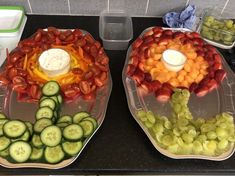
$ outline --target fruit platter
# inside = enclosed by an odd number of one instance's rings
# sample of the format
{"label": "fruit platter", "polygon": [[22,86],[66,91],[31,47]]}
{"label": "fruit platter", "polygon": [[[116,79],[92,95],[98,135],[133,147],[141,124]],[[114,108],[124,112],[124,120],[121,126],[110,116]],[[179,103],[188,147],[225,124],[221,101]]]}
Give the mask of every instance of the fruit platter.
{"label": "fruit platter", "polygon": [[201,159],[219,161],[224,160],[233,155],[235,135],[234,126],[234,88],[235,78],[233,73],[222,56],[215,48],[204,41],[198,33],[190,31],[186,29],[177,29],[157,27],[150,27],[143,31],[141,35],[132,43],[128,50],[125,65],[122,74],[123,82],[127,98],[130,111],[137,122],[143,130],[156,149],[165,156],[176,159]]}
{"label": "fruit platter", "polygon": [[88,32],[80,29],[58,29],[54,27],[49,27],[46,29],[39,29],[30,37],[19,42],[18,46],[8,54],[4,64],[1,68],[0,83],[0,165],[9,168],[23,168],[28,167],[38,168],[57,169],[65,167],[74,162],[101,125],[105,116],[108,101],[111,91],[112,85],[112,81],[108,66],[109,60],[104,51],[100,43],[93,38]]}

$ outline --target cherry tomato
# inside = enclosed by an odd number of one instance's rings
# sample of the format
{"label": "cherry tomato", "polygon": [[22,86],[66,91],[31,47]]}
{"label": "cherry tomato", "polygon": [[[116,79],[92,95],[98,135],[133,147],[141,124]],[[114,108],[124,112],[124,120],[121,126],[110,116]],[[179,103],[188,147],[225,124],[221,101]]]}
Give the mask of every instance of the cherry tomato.
{"label": "cherry tomato", "polygon": [[24,77],[28,76],[27,75],[27,72],[24,70],[20,68],[18,68],[17,71],[18,75]]}
{"label": "cherry tomato", "polygon": [[88,79],[92,78],[93,74],[93,72],[91,71],[87,71],[89,72],[84,73],[83,78],[84,80],[88,80]]}
{"label": "cherry tomato", "polygon": [[78,39],[75,44],[78,48],[78,46],[82,47],[86,45],[86,40],[83,38],[79,39]]}
{"label": "cherry tomato", "polygon": [[35,34],[34,39],[37,43],[38,42],[41,40],[42,36],[42,32],[40,31],[39,31]]}
{"label": "cherry tomato", "polygon": [[21,83],[25,84],[25,79],[23,77],[19,76],[15,76],[12,80],[12,83],[15,84]]}
{"label": "cherry tomato", "polygon": [[16,68],[12,67],[14,68],[10,68],[8,71],[8,75],[7,73],[8,79],[9,77],[12,81],[13,77],[17,76],[17,72],[18,73]]}
{"label": "cherry tomato", "polygon": [[96,95],[95,92],[91,92],[88,94],[83,95],[83,99],[86,100],[95,100]]}
{"label": "cherry tomato", "polygon": [[36,84],[34,84],[30,86],[29,93],[30,96],[35,99],[39,99],[41,94],[40,87]]}
{"label": "cherry tomato", "polygon": [[10,57],[10,61],[13,63],[14,63],[20,59],[23,55],[23,54],[20,50],[16,50],[16,51],[11,53],[9,57]]}
{"label": "cherry tomato", "polygon": [[4,86],[9,84],[9,80],[7,80],[4,76],[0,76],[0,86]]}
{"label": "cherry tomato", "polygon": [[91,90],[89,89],[91,89],[89,83],[86,81],[82,81],[79,83],[79,87],[82,93],[85,94],[89,94]]}
{"label": "cherry tomato", "polygon": [[59,36],[60,34],[60,32],[57,28],[53,27],[49,27],[47,28],[48,32],[53,32],[55,34],[53,35]]}
{"label": "cherry tomato", "polygon": [[102,87],[104,85],[104,81],[102,81],[99,77],[95,77],[94,80],[95,84],[99,87]]}
{"label": "cherry tomato", "polygon": [[27,46],[23,46],[21,49],[22,53],[28,53],[32,51],[32,47]]}
{"label": "cherry tomato", "polygon": [[71,88],[69,88],[64,91],[64,95],[69,98],[76,96],[77,92],[73,89]]}
{"label": "cherry tomato", "polygon": [[13,84],[13,90],[15,90],[17,92],[22,92],[20,93],[27,92],[26,88],[27,90],[27,84],[21,83],[15,83],[17,84]]}
{"label": "cherry tomato", "polygon": [[83,73],[83,70],[79,68],[73,68],[72,71],[72,73],[76,74],[80,74],[79,75]]}
{"label": "cherry tomato", "polygon": [[95,42],[93,38],[90,34],[86,34],[84,37],[86,41],[90,44],[93,44]]}
{"label": "cherry tomato", "polygon": [[82,30],[76,29],[73,31],[73,34],[77,37],[83,36],[82,32],[80,31]]}

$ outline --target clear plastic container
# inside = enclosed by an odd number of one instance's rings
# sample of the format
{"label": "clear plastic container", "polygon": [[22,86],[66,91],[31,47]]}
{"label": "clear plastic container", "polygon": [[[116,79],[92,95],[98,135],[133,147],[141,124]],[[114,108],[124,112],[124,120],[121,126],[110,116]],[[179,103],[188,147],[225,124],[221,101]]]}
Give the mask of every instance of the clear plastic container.
{"label": "clear plastic container", "polygon": [[99,21],[99,33],[100,37],[102,40],[104,49],[109,50],[123,50],[127,49],[129,42],[133,37],[133,32],[132,21],[131,17],[124,12],[122,11],[115,11],[109,12],[105,11],[101,13]]}
{"label": "clear plastic container", "polygon": [[199,27],[199,31],[202,37],[209,43],[215,46],[225,49],[229,49],[233,47],[235,42],[235,22],[229,18],[229,14],[225,12],[220,13],[222,11],[216,8],[214,9],[205,9],[204,12],[201,23]]}

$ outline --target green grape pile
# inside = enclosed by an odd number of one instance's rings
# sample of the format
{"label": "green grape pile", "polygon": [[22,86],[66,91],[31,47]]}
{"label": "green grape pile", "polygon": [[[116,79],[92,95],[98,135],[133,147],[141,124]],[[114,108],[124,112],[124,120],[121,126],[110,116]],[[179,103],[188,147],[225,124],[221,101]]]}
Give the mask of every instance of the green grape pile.
{"label": "green grape pile", "polygon": [[188,107],[188,101],[191,94],[186,90],[176,89],[171,99],[170,103],[172,110],[172,117],[170,118],[156,114],[151,111],[144,112],[143,110],[137,111],[137,116],[141,121],[148,129],[152,136],[156,141],[161,148],[165,149],[171,153],[179,155],[197,155],[214,156],[218,156],[230,149],[231,146],[234,145],[235,139],[235,130],[234,126],[233,117],[227,113],[221,113],[210,119],[198,118],[194,119]]}
{"label": "green grape pile", "polygon": [[200,33],[202,36],[210,40],[218,42],[226,45],[230,45],[234,42],[235,38],[235,25],[233,21],[234,20],[219,20],[215,18],[212,16],[206,16],[203,21],[203,22]]}

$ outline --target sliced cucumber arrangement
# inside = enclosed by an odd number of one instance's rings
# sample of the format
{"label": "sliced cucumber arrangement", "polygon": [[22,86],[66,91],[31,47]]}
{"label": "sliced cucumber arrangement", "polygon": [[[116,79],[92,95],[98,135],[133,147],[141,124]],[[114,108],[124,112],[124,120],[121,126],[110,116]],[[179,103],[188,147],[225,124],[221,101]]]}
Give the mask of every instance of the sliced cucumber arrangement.
{"label": "sliced cucumber arrangement", "polygon": [[42,87],[42,95],[39,102],[39,107],[35,115],[36,121],[33,125],[31,122],[25,122],[18,120],[9,119],[5,114],[0,112],[0,156],[6,159],[10,162],[18,163],[29,162],[37,162],[41,163],[44,162],[52,164],[58,163],[65,159],[75,156],[80,152],[83,147],[85,141],[95,130],[98,126],[97,120],[92,117],[90,113],[84,111],[76,113],[72,115],[64,115],[60,116],[60,112],[63,101],[62,97],[59,93],[60,91],[60,87],[58,83],[54,81],[49,81]]}

